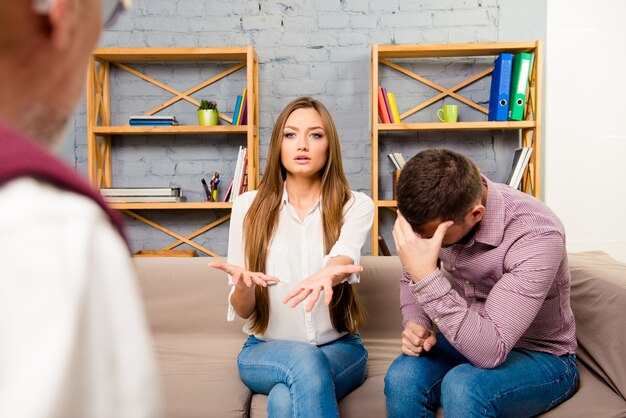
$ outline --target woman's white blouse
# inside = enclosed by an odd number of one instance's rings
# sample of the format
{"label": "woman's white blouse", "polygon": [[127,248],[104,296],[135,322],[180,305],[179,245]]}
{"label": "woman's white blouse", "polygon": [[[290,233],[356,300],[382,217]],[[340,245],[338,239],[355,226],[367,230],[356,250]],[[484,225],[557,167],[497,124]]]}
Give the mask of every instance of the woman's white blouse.
{"label": "woman's white blouse", "polygon": [[[316,203],[301,222],[295,210],[289,203],[285,187],[276,231],[268,252],[265,274],[281,279],[279,283],[269,286],[270,312],[269,324],[264,334],[254,336],[263,340],[285,340],[300,341],[318,345],[333,341],[345,334],[337,332],[332,326],[328,307],[324,303],[323,290],[311,313],[305,310],[307,299],[294,308],[282,303],[283,298],[303,280],[322,269],[330,258],[337,256],[346,256],[353,260],[355,264],[359,265],[361,250],[369,234],[373,219],[374,206],[372,200],[365,194],[356,191],[344,207],[344,219],[339,238],[327,256],[324,255],[324,241],[321,206],[321,199]],[[230,223],[228,253],[228,263],[246,268],[242,229],[244,217],[256,195],[257,191],[252,191],[239,196],[233,205]],[[229,276],[231,288],[228,298],[229,305],[227,317],[230,322],[235,318],[235,312],[230,302],[230,297],[235,289]],[[359,283],[359,275],[352,275],[344,279],[352,283]],[[247,323],[244,327],[244,332],[251,334]]]}

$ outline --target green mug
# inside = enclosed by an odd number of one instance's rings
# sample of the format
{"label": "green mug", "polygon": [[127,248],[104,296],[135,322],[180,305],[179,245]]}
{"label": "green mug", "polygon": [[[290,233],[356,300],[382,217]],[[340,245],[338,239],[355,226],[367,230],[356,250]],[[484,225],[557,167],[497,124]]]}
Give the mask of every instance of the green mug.
{"label": "green mug", "polygon": [[458,114],[458,105],[444,105],[436,112],[438,119],[442,122],[457,122]]}

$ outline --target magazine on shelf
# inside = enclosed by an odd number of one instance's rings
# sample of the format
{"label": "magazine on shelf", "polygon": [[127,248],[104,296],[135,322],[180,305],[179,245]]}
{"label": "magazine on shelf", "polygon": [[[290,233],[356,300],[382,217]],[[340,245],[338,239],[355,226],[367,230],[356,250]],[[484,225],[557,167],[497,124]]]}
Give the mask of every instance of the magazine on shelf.
{"label": "magazine on shelf", "polygon": [[242,192],[243,188],[244,174],[246,170],[247,164],[247,148],[240,146],[237,160],[234,173],[233,174],[233,182],[232,187],[230,191],[229,202],[233,202]]}
{"label": "magazine on shelf", "polygon": [[153,187],[155,188],[147,187],[115,187],[113,188],[101,188],[100,191],[101,195],[106,196],[181,196],[181,187]]}
{"label": "magazine on shelf", "polygon": [[175,116],[164,116],[146,115],[148,116],[131,115],[129,118],[129,124],[132,126],[174,126],[178,125],[178,123]]}
{"label": "magazine on shelf", "polygon": [[104,200],[110,203],[170,203],[183,202],[187,199],[183,196],[103,196]]}
{"label": "magazine on shelf", "polygon": [[512,167],[506,182],[508,185],[514,188],[519,188],[523,175],[530,160],[530,157],[532,153],[532,148],[528,147],[523,147],[515,150],[514,155]]}

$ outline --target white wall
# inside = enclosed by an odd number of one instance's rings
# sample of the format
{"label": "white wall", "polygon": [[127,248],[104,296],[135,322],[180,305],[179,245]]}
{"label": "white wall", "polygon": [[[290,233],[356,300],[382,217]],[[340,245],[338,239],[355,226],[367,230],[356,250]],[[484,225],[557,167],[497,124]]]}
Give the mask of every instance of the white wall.
{"label": "white wall", "polygon": [[545,142],[545,201],[561,218],[568,232],[568,251],[604,250],[617,259],[626,261],[626,132],[625,126],[626,76],[626,25],[623,20],[626,15],[626,3],[622,0],[552,0],[547,2]]}

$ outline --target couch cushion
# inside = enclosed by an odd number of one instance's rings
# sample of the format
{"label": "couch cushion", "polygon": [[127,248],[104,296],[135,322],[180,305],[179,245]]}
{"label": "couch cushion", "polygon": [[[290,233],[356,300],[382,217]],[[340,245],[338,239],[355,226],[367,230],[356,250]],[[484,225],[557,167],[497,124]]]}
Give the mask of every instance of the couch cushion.
{"label": "couch cushion", "polygon": [[251,394],[250,390],[239,380],[236,362],[236,358],[243,344],[244,337],[236,338],[225,336],[209,338],[205,335],[189,335],[172,334],[157,336],[154,341],[155,349],[160,369],[161,381],[164,398],[165,415],[169,418],[242,417],[247,417]]}
{"label": "couch cushion", "polygon": [[545,413],[539,416],[545,418],[621,418],[626,417],[626,402],[618,395],[594,376],[591,371],[579,362],[579,369],[581,380],[579,390],[574,396],[555,408]]}
{"label": "couch cushion", "polygon": [[571,304],[576,319],[578,347],[577,356],[584,364],[625,400],[626,397],[626,264],[619,262],[603,252],[569,253],[569,261],[572,277]]}

